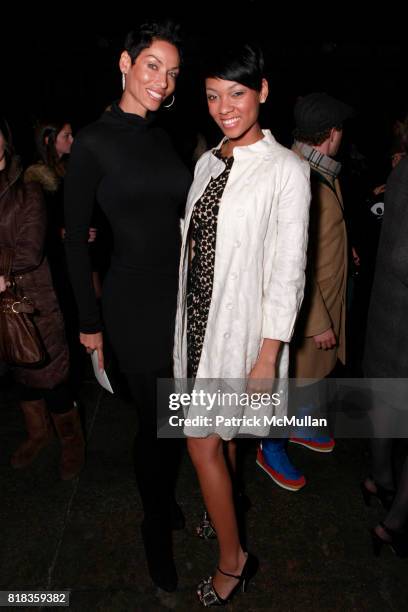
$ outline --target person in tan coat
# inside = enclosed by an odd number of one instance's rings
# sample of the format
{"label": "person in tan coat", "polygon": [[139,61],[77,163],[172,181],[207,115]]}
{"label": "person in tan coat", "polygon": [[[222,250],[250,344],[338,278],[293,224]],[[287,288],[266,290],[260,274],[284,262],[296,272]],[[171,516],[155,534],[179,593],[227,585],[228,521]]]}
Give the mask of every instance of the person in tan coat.
{"label": "person in tan coat", "polygon": [[[314,379],[314,383],[328,377],[334,369],[338,360],[345,364],[345,308],[347,277],[347,238],[342,197],[338,177],[342,165],[333,159],[341,146],[343,122],[352,115],[352,108],[324,93],[313,93],[298,100],[294,111],[296,126],[293,150],[310,165],[312,199],[310,211],[308,259],[304,299],[297,323],[291,349],[291,376],[298,379],[298,385],[292,396],[292,405],[298,416],[308,415],[326,402],[320,386],[300,379]],[[257,464],[278,484],[289,490],[299,490],[307,483],[302,473],[290,463],[286,453],[286,440],[264,440],[258,452]],[[334,440],[326,435],[314,435],[310,431],[305,438],[301,435],[290,437],[290,441],[320,452],[331,452],[334,447]]]}

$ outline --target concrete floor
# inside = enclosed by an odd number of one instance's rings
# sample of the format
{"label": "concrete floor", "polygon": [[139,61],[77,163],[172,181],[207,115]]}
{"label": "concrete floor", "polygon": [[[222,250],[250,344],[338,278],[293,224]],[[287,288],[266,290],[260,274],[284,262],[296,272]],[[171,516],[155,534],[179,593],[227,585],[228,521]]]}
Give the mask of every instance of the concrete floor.
{"label": "concrete floor", "polygon": [[[58,441],[42,452],[31,468],[18,472],[9,467],[9,457],[23,435],[23,422],[11,389],[0,390],[0,590],[45,589],[71,591],[71,610],[85,612],[127,612],[171,609],[179,611],[201,609],[195,598],[195,587],[200,578],[211,573],[216,563],[217,541],[202,541],[195,536],[195,528],[203,508],[194,472],[186,455],[183,461],[177,495],[187,520],[186,530],[175,533],[175,552],[180,581],[178,593],[162,594],[153,587],[146,569],[138,524],[141,518],[141,508],[133,477],[131,454],[135,415],[131,405],[106,393],[90,378],[81,389],[88,443],[86,467],[76,481],[63,482],[58,479]],[[368,531],[384,514],[377,504],[368,509],[363,505],[359,490],[359,482],[369,469],[368,441],[339,440],[333,454],[314,453],[300,447],[289,448],[294,463],[303,469],[309,483],[301,492],[291,493],[277,487],[255,464],[256,444],[246,441],[244,466],[247,492],[253,504],[248,513],[248,547],[260,559],[260,568],[247,593],[238,595],[230,606],[229,610],[312,611],[326,609],[334,611],[404,611],[408,609],[408,560],[397,559],[387,547],[379,560],[373,556]]]}

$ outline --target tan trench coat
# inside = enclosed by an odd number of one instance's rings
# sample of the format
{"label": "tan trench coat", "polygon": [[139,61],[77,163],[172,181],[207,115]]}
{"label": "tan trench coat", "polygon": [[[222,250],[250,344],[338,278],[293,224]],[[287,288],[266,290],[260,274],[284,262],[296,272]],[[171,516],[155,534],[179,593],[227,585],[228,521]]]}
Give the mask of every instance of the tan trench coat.
{"label": "tan trench coat", "polygon": [[[345,327],[347,271],[347,236],[339,181],[319,171],[319,175],[311,176],[312,199],[310,211],[309,242],[305,294],[294,336],[291,363],[291,375],[297,378],[309,378],[322,379],[332,371],[338,359],[345,364]],[[312,337],[325,331],[332,327],[337,339],[337,345],[329,350],[317,349]],[[335,192],[327,184],[328,180]]]}

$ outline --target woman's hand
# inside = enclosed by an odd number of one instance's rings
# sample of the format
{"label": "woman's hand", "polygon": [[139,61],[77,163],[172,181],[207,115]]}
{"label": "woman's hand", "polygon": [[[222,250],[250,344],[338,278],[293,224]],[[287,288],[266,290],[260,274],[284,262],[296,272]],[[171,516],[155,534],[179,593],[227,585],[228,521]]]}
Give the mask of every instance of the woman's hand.
{"label": "woman's hand", "polygon": [[11,283],[8,281],[7,281],[5,276],[1,274],[0,279],[0,293],[3,293],[9,287]]}
{"label": "woman's hand", "polygon": [[251,394],[256,393],[271,393],[275,376],[275,364],[270,363],[265,360],[259,359],[258,360],[248,376],[247,385],[247,393]]}
{"label": "woman's hand", "polygon": [[247,386],[247,393],[271,393],[275,376],[277,358],[281,345],[281,341],[272,339],[265,338],[261,349],[259,355],[258,359],[248,377]]}
{"label": "woman's hand", "polygon": [[103,343],[103,336],[102,332],[99,332],[91,334],[81,333],[80,334],[80,342],[86,349],[89,354],[96,350],[98,355],[98,366],[100,370],[104,369]]}

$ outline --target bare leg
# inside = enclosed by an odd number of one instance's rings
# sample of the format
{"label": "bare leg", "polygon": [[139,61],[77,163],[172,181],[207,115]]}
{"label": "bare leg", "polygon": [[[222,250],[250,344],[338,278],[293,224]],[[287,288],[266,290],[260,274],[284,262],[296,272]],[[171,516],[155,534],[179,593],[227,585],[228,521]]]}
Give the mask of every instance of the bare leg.
{"label": "bare leg", "polygon": [[237,472],[237,444],[235,440],[231,440],[227,442],[227,448],[228,466],[230,470],[231,475],[232,475],[236,476]]}
{"label": "bare leg", "polygon": [[[236,575],[240,575],[246,560],[246,555],[243,551],[239,539],[237,523],[233,500],[231,477],[225,459],[222,440],[217,435],[206,438],[188,438],[188,449],[197,473],[205,503],[216,531],[220,550],[219,567],[224,571]],[[215,589],[221,597],[227,597],[237,581],[216,571],[213,582]]]}

